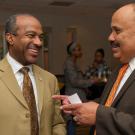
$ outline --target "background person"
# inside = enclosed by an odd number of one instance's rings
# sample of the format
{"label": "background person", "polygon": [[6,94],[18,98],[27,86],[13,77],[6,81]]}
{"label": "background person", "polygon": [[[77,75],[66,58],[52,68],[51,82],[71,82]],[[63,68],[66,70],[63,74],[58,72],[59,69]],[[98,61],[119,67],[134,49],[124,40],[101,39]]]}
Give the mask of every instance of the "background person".
{"label": "background person", "polygon": [[[93,84],[94,82],[94,80],[86,79],[84,78],[82,73],[80,69],[77,64],[77,60],[82,56],[82,53],[80,44],[79,44],[75,42],[71,42],[67,47],[67,50],[68,56],[65,62],[64,69],[65,85],[65,94],[67,95],[71,95],[77,93],[83,102],[85,102],[87,101],[86,96],[86,92],[87,88]],[[75,125],[74,121],[73,121],[71,116],[68,116],[67,119],[67,131],[68,135],[75,135]]]}
{"label": "background person", "polygon": [[90,94],[87,94],[87,98],[90,100],[97,98],[99,98],[101,95],[103,91],[107,81],[110,76],[111,72],[110,68],[107,65],[107,64],[104,59],[105,55],[103,48],[98,48],[95,52],[94,59],[92,65],[88,67],[88,68],[85,73],[85,77],[88,78],[97,78],[97,80],[98,80],[96,84],[95,84],[90,87],[89,88]]}
{"label": "background person", "polygon": [[98,48],[95,53],[93,62],[91,66],[89,66],[85,74],[86,77],[88,78],[93,77],[97,77],[103,81],[106,82],[108,77],[109,77],[109,76],[111,72],[110,68],[107,66],[107,64],[104,59],[105,54],[103,49],[102,48]]}

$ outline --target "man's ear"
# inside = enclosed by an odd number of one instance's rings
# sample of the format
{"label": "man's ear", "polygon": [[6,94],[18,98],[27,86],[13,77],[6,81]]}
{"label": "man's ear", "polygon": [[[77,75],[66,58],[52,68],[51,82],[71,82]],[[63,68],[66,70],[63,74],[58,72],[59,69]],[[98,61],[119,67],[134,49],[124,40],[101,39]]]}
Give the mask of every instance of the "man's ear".
{"label": "man's ear", "polygon": [[14,38],[12,34],[10,33],[6,33],[5,37],[7,41],[10,45],[13,45],[14,43]]}

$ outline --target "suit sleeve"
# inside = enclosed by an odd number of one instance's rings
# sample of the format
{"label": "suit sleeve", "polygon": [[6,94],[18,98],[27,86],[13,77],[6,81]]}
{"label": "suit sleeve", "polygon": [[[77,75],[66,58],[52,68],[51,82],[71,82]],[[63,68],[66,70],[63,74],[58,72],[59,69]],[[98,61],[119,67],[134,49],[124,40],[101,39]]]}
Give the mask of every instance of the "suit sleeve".
{"label": "suit sleeve", "polygon": [[133,115],[126,113],[118,111],[117,110],[117,109],[110,107],[106,107],[102,105],[99,105],[97,112],[96,125],[96,129],[97,135],[102,135],[100,134],[105,135],[134,135],[135,133],[135,115]]}
{"label": "suit sleeve", "polygon": [[[54,112],[53,127],[53,135],[66,135],[66,128],[64,127],[66,127],[64,119],[62,117],[60,107],[61,104],[60,101],[54,100]],[[57,94],[58,96],[59,92],[57,80],[55,77],[55,94]]]}

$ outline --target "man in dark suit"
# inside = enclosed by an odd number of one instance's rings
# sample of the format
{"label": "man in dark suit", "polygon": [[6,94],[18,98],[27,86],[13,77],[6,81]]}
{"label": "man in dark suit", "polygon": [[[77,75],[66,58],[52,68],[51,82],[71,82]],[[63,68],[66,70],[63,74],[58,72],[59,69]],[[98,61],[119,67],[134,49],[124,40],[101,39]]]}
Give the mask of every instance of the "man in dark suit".
{"label": "man in dark suit", "polygon": [[[56,77],[50,73],[42,69],[34,64],[37,60],[41,48],[43,43],[43,34],[42,27],[38,19],[37,19],[31,15],[27,14],[18,14],[10,17],[7,21],[5,27],[5,36],[8,46],[8,52],[4,59],[0,63],[0,134],[3,135],[66,135],[65,124],[63,118],[62,118],[59,106],[60,106],[60,102],[54,102],[51,96],[54,94],[59,93]],[[28,70],[23,75],[22,68]]]}
{"label": "man in dark suit", "polygon": [[113,56],[118,59],[121,63],[112,75],[106,86],[103,94],[102,95],[100,103],[95,102],[91,102],[79,104],[69,104],[68,98],[65,96],[54,96],[54,99],[59,99],[63,100],[63,104],[65,104],[60,108],[62,109],[67,113],[72,113],[70,114],[74,115],[74,120],[79,124],[89,125],[95,127],[92,129],[94,129],[91,135],[95,134],[100,135],[134,135],[135,133],[135,3],[134,3],[123,6],[119,9],[113,14],[112,18],[111,27],[112,31],[108,39],[109,39],[112,48]]}

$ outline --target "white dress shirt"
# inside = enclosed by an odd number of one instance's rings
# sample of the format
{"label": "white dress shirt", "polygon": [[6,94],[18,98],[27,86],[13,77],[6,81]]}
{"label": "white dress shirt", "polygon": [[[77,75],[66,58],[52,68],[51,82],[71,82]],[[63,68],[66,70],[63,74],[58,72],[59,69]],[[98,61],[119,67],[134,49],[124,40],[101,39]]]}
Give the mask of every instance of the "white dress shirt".
{"label": "white dress shirt", "polygon": [[[25,67],[17,61],[12,57],[8,54],[10,53],[7,53],[7,58],[8,62],[10,65],[12,69],[14,74],[19,86],[20,86],[20,90],[22,91],[23,83],[23,76],[24,78],[23,72],[22,74],[19,70],[23,67]],[[36,103],[38,115],[39,118],[38,100],[38,95],[37,91],[36,84],[33,72],[32,71],[32,65],[28,65],[30,66],[26,66],[29,68],[29,72],[28,73],[32,82],[34,92]]]}
{"label": "white dress shirt", "polygon": [[118,90],[116,92],[115,97],[114,100],[118,94],[125,83],[126,81],[134,70],[135,68],[135,57],[129,62],[129,66],[126,71],[118,87]]}

